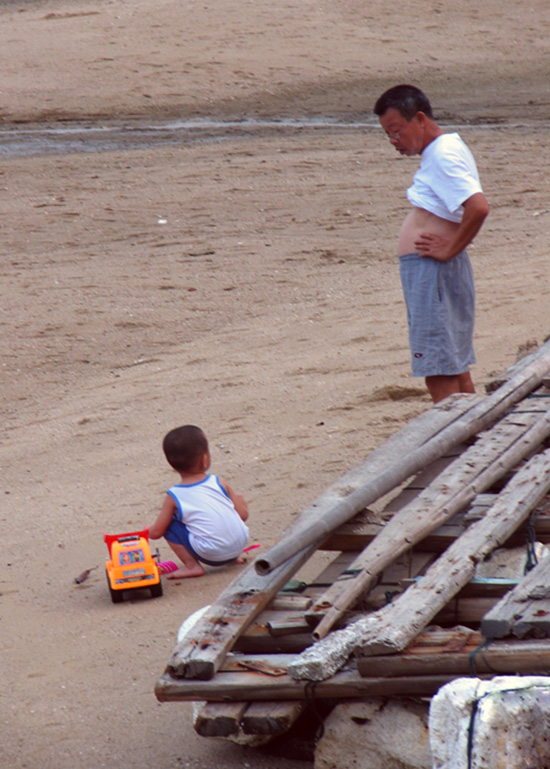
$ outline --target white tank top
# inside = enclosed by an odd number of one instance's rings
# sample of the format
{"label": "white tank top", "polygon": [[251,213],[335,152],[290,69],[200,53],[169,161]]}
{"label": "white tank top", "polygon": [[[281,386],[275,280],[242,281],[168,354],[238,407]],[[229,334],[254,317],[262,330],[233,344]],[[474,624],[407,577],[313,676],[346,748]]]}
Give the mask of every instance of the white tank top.
{"label": "white tank top", "polygon": [[198,555],[212,561],[223,561],[238,557],[248,541],[249,530],[240,517],[227,493],[216,475],[207,475],[204,480],[190,485],[178,484],[170,488],[167,493],[174,499],[177,509],[175,516],[187,525],[190,543]]}

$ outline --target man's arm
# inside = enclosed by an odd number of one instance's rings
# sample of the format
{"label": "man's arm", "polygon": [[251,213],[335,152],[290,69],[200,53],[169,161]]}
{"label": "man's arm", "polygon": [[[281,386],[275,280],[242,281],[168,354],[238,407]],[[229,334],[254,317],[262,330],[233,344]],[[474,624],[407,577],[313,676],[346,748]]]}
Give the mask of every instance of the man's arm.
{"label": "man's arm", "polygon": [[471,243],[479,231],[490,210],[489,204],[482,192],[473,195],[463,203],[464,213],[460,224],[453,238],[449,239],[430,233],[422,233],[414,243],[421,257],[430,257],[443,262],[450,260],[459,253]]}

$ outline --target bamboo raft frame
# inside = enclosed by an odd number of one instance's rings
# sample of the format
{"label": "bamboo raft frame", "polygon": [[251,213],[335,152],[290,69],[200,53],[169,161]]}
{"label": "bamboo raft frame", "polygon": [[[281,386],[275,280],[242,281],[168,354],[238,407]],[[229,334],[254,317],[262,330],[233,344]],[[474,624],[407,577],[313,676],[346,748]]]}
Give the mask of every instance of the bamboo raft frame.
{"label": "bamboo raft frame", "polygon": [[[289,729],[312,699],[333,700],[350,697],[428,695],[458,675],[549,674],[550,659],[550,557],[519,579],[477,579],[475,568],[495,550],[533,542],[550,543],[550,449],[550,362],[550,340],[490,385],[487,396],[454,396],[431,408],[400,430],[306,508],[272,548],[246,567],[178,641],[154,690],[159,701],[204,701],[194,726],[202,736],[261,735],[274,738]],[[319,550],[333,553],[332,562],[306,585],[295,585],[294,575]],[[385,506],[375,512],[370,507],[382,502]]]}

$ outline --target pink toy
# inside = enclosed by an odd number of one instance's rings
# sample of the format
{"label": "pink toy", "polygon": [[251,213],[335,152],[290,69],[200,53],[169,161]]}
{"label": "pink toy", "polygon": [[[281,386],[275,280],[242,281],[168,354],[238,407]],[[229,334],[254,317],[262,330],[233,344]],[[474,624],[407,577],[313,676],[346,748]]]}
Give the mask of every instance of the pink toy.
{"label": "pink toy", "polygon": [[177,564],[172,561],[163,561],[157,563],[158,570],[162,573],[170,573],[176,571],[178,568]]}
{"label": "pink toy", "polygon": [[[163,574],[167,574],[176,571],[178,567],[176,563],[172,561],[163,561],[157,563],[158,570]],[[260,544],[253,544],[243,549],[243,553],[246,553],[252,550],[260,547]]]}

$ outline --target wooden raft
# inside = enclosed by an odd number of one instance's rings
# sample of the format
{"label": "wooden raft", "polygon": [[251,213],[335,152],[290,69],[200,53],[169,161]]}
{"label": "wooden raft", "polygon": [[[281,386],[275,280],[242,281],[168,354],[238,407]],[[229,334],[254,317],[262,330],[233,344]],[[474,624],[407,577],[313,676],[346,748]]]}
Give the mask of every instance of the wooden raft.
{"label": "wooden raft", "polygon": [[[549,674],[550,666],[550,557],[537,560],[536,549],[550,542],[550,346],[548,342],[492,383],[488,396],[454,396],[428,410],[400,430],[302,512],[272,549],[247,566],[179,640],[155,689],[159,701],[203,701],[194,729],[203,736],[279,736],[289,729],[313,699],[336,700],[349,697],[429,695],[458,675]],[[498,552],[507,562],[519,557],[522,568],[504,576],[483,576],[483,569]],[[307,585],[299,580],[299,569],[319,550],[332,558]]]}

